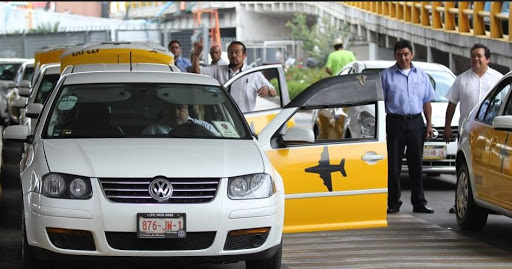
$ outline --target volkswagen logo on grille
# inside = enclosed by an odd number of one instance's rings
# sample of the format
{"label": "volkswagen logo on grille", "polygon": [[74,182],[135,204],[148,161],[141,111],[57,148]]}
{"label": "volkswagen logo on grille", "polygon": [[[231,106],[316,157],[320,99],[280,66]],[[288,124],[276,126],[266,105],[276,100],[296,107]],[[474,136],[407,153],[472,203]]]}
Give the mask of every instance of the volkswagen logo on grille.
{"label": "volkswagen logo on grille", "polygon": [[171,184],[167,179],[163,178],[156,178],[150,183],[149,188],[149,193],[151,197],[160,202],[162,202],[168,200],[171,196],[173,192],[173,188]]}
{"label": "volkswagen logo on grille", "polygon": [[438,133],[437,129],[433,128],[433,134],[432,139],[436,139],[439,135],[439,131]]}

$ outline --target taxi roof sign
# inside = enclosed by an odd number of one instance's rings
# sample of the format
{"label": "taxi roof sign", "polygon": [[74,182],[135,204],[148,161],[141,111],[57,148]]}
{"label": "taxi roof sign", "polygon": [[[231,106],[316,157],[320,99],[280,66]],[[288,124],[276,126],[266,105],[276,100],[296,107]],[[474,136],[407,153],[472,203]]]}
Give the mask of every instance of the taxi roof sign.
{"label": "taxi roof sign", "polygon": [[174,55],[169,51],[159,44],[147,42],[100,42],[98,43],[89,43],[68,48],[61,56],[61,71],[70,65],[93,64],[124,63],[152,63],[159,64],[174,65]]}

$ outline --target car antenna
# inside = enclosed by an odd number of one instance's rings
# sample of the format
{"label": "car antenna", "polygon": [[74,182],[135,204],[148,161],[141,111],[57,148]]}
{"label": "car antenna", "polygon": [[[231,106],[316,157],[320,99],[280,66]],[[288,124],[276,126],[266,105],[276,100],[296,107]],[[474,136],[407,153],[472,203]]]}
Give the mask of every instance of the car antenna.
{"label": "car antenna", "polygon": [[132,53],[130,50],[130,71],[132,71]]}

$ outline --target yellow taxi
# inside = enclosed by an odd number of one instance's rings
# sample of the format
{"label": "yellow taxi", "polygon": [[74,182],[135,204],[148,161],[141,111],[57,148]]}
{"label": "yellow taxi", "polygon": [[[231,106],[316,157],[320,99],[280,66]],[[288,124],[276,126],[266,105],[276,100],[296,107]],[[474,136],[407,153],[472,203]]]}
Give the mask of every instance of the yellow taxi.
{"label": "yellow taxi", "polygon": [[485,226],[489,212],[512,217],[512,98],[510,89],[512,82],[512,72],[509,72],[496,84],[471,112],[462,124],[456,160],[457,180],[457,187],[455,196],[457,221],[461,229],[472,230],[481,230]]}

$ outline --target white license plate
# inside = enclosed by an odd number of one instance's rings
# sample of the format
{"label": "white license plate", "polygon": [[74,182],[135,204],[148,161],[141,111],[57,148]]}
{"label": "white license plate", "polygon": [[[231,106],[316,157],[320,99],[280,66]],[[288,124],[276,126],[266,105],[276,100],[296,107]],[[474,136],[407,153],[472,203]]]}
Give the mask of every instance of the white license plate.
{"label": "white license plate", "polygon": [[183,213],[137,213],[137,238],[186,238],[186,224],[185,226],[186,215]]}
{"label": "white license plate", "polygon": [[430,160],[446,159],[447,155],[447,150],[445,145],[424,145],[423,154],[423,159]]}

